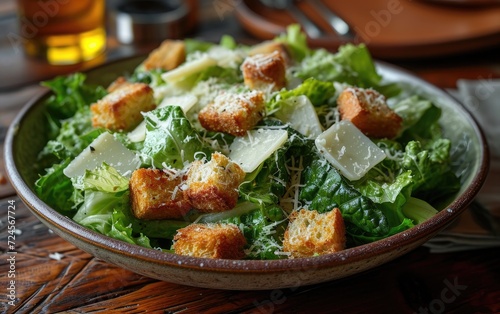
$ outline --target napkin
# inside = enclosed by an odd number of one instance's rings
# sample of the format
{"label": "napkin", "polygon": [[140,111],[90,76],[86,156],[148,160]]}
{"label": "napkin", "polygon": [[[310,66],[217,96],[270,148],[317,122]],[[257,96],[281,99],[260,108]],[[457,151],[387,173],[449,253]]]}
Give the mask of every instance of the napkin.
{"label": "napkin", "polygon": [[462,79],[457,81],[457,90],[447,90],[451,95],[461,102],[474,117],[483,130],[490,149],[490,170],[482,188],[471,205],[452,225],[424,244],[433,253],[453,252],[476,249],[496,247],[500,247],[500,195],[499,191],[500,173],[500,120],[500,80],[482,78],[475,80],[468,80]]}

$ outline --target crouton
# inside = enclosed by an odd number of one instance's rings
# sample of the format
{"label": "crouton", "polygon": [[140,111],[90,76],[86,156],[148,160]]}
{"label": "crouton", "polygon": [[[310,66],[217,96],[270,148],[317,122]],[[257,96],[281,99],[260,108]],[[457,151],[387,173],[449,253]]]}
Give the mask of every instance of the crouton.
{"label": "crouton", "polygon": [[156,107],[154,100],[153,91],[147,84],[139,83],[128,83],[113,89],[113,91],[95,103],[91,105],[92,119],[92,123],[94,127],[102,127],[114,131],[126,131],[130,130],[139,124],[143,119],[141,112],[150,111]]}
{"label": "crouton", "polygon": [[275,51],[265,54],[258,54],[246,57],[240,68],[242,69],[244,80],[244,84],[252,90],[279,90],[286,86],[286,62],[282,55],[279,51]]}
{"label": "crouton", "polygon": [[191,208],[188,198],[182,187],[183,183],[183,176],[170,176],[160,169],[146,169],[142,168],[134,171],[131,177],[129,185],[130,187],[130,197],[132,213],[136,218],[149,220],[162,219],[179,219],[184,217]]}
{"label": "crouton", "polygon": [[341,119],[350,121],[368,137],[381,138],[393,138],[397,136],[401,128],[402,122],[402,118],[389,108],[383,95],[372,89],[353,88],[351,87],[345,89],[339,96],[337,100],[338,108]]}
{"label": "crouton", "polygon": [[108,93],[111,93],[116,90],[120,88],[121,88],[132,85],[134,83],[127,81],[127,79],[125,77],[121,76],[111,83],[107,88]]}
{"label": "crouton", "polygon": [[243,181],[246,173],[235,163],[231,161],[225,156],[219,153],[213,153],[210,161],[204,163],[198,160],[192,163],[188,171],[186,180],[187,188],[186,192],[191,203],[194,208],[202,212],[219,212],[232,209],[236,204],[239,196],[238,187]]}
{"label": "crouton", "polygon": [[278,51],[281,55],[285,61],[286,64],[289,64],[291,62],[291,58],[290,53],[288,48],[284,43],[275,41],[273,40],[269,40],[258,44],[252,47],[248,53],[249,56],[253,56],[259,54],[267,54],[275,52],[273,51]]}
{"label": "crouton", "polygon": [[253,91],[241,94],[223,93],[215,97],[214,101],[203,108],[199,113],[198,118],[202,126],[209,131],[224,132],[236,136],[244,136],[248,130],[252,129],[265,115],[265,104],[264,97],[262,92]]}
{"label": "crouton", "polygon": [[185,61],[186,54],[185,49],[185,45],[183,41],[179,40],[164,40],[158,48],[152,51],[147,58],[143,63],[144,69],[148,71],[155,69],[171,70],[177,67]]}
{"label": "crouton", "polygon": [[344,221],[338,208],[336,208],[326,213],[320,213],[315,210],[300,209],[302,210],[292,212],[289,217],[290,221],[284,235],[283,246],[283,252],[290,252],[290,258],[299,257],[307,257],[331,253],[340,251],[344,249],[346,244]]}
{"label": "crouton", "polygon": [[245,255],[243,249],[246,244],[246,240],[240,229],[235,224],[192,224],[178,230],[174,238],[173,248],[176,254],[197,257],[228,259],[242,259]]}

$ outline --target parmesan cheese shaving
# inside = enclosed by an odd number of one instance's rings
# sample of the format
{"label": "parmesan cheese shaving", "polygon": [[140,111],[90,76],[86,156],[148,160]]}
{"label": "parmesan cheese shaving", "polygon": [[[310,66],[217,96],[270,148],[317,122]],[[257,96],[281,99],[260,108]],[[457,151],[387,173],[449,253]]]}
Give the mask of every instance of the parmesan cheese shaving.
{"label": "parmesan cheese shaving", "polygon": [[78,177],[84,175],[86,170],[94,170],[102,165],[104,162],[113,167],[121,174],[125,176],[130,176],[133,170],[137,169],[140,166],[141,162],[138,156],[127,148],[120,142],[114,138],[112,134],[105,132],[100,135],[74,159],[70,163],[63,171],[66,176],[72,178]]}
{"label": "parmesan cheese shaving", "polygon": [[229,158],[239,165],[247,173],[254,171],[258,166],[285,143],[288,138],[288,133],[286,130],[268,129],[258,129],[249,131],[248,131],[246,136],[242,137],[237,137],[231,145],[230,148]]}
{"label": "parmesan cheese shaving", "polygon": [[216,60],[211,57],[207,55],[204,55],[199,58],[191,61],[189,61],[174,69],[162,74],[161,76],[164,81],[170,83],[175,83],[180,81],[188,77],[193,74],[200,72],[208,68],[217,64],[217,60]]}
{"label": "parmesan cheese shaving", "polygon": [[383,150],[382,150],[350,122],[344,120],[335,124],[319,136],[315,141],[316,146],[323,156],[349,180],[358,180],[377,164],[387,157]]}
{"label": "parmesan cheese shaving", "polygon": [[321,134],[323,130],[320,122],[314,107],[306,95],[300,95],[302,96],[293,97],[285,101],[280,110],[275,113],[276,117],[284,122],[289,123],[291,127],[295,129],[302,134],[311,138],[315,138]]}

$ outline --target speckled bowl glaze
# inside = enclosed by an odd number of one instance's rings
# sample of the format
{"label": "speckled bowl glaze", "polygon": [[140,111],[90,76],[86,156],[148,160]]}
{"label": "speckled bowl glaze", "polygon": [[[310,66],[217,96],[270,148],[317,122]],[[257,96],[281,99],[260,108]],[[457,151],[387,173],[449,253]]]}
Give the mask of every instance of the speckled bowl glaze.
{"label": "speckled bowl glaze", "polygon": [[[486,177],[488,168],[488,152],[482,132],[468,112],[456,101],[443,91],[402,70],[386,64],[377,63],[379,71],[387,80],[400,82],[407,90],[414,90],[427,96],[443,109],[442,124],[447,137],[456,143],[467,146],[457,166],[457,171],[463,174],[462,187],[459,193],[444,203],[440,212],[431,219],[406,231],[376,242],[348,249],[341,252],[316,257],[267,261],[210,259],[186,257],[145,248],[116,240],[82,227],[67,217],[60,214],[39,199],[32,189],[37,175],[31,168],[47,139],[46,127],[43,122],[44,109],[43,102],[49,95],[48,91],[35,98],[23,108],[9,129],[6,140],[5,155],[7,173],[19,195],[36,217],[61,237],[83,250],[99,258],[145,276],[179,284],[210,288],[242,290],[277,289],[314,284],[346,277],[371,269],[394,259],[420,246],[455,220],[473,199],[479,190]],[[119,75],[130,73],[143,60],[141,56],[107,64],[87,72],[89,82],[106,85]]]}

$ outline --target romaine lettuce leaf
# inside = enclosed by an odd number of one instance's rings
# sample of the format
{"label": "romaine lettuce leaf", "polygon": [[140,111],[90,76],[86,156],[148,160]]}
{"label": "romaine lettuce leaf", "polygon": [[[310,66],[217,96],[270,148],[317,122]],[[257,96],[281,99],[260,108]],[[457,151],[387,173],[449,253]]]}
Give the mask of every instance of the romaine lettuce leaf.
{"label": "romaine lettuce leaf", "polygon": [[457,176],[451,171],[450,164],[450,152],[451,142],[447,139],[441,138],[434,141],[427,147],[423,147],[421,143],[417,141],[413,141],[409,142],[405,149],[405,153],[402,162],[403,169],[411,170],[413,179],[413,190],[412,195],[431,203],[436,200],[444,196],[458,191],[460,187],[460,182]]}
{"label": "romaine lettuce leaf", "polygon": [[441,129],[438,123],[442,110],[431,102],[416,95],[405,99],[396,104],[393,108],[397,114],[403,118],[403,132],[398,140],[405,144],[412,140],[417,140],[421,142],[424,142],[428,140],[434,140],[442,137]]}
{"label": "romaine lettuce leaf", "polygon": [[346,232],[349,246],[357,245],[382,239],[407,229],[414,225],[411,219],[406,218],[400,213],[402,204],[406,198],[400,198],[396,204],[386,203],[380,204],[376,204],[349,185],[336,170],[323,160],[317,159],[312,162],[310,166],[305,169],[303,175],[305,185],[300,194],[300,199],[302,203],[307,204],[309,209],[317,210],[320,212],[326,212],[331,210],[336,207],[340,210],[346,225]]}
{"label": "romaine lettuce leaf", "polygon": [[53,139],[49,141],[40,153],[38,158],[41,163],[45,159],[51,160],[53,156],[59,160],[63,160],[67,158],[74,158],[96,138],[105,130],[101,129],[95,129],[92,125],[90,112],[87,107],[77,111],[73,117],[69,119],[62,120],[58,135]]}
{"label": "romaine lettuce leaf", "polygon": [[378,85],[382,78],[377,72],[375,66],[365,45],[356,46],[352,44],[348,44],[339,48],[338,53],[332,53],[324,49],[315,50],[310,57],[305,58],[302,62],[302,66],[295,74],[299,77],[305,79],[312,77],[322,81],[340,82],[364,88],[374,87]]}
{"label": "romaine lettuce leaf", "polygon": [[[411,217],[404,214],[401,210],[412,195],[417,196],[428,202],[433,202],[442,197],[458,191],[459,187],[459,180],[450,169],[449,157],[450,141],[443,139],[439,139],[433,142],[429,142],[430,147],[424,147],[419,141],[410,141],[403,151],[400,144],[394,141],[386,140],[379,141],[378,145],[383,148],[391,158],[387,158],[372,169],[360,180],[351,182],[352,186],[374,202],[381,205],[386,209],[385,213],[387,217],[396,213],[397,219],[419,217],[417,212]],[[423,216],[428,217],[424,212]]]}
{"label": "romaine lettuce leaf", "polygon": [[56,78],[41,84],[52,89],[53,94],[46,100],[48,125],[50,129],[49,141],[38,156],[37,171],[45,173],[35,182],[35,190],[40,198],[49,205],[63,214],[69,214],[73,212],[73,208],[76,204],[75,190],[70,179],[63,174],[63,170],[75,156],[76,156],[103,131],[99,129],[94,129],[91,123],[89,105],[104,96],[106,92],[103,87],[85,84],[86,76],[80,72],[72,75]]}
{"label": "romaine lettuce leaf", "polygon": [[183,80],[183,86],[194,86],[200,82],[210,79],[215,80],[220,84],[226,84],[229,86],[235,85],[243,82],[243,77],[241,72],[238,68],[226,67],[222,67],[217,65],[208,68],[199,73],[194,74],[194,75]]}
{"label": "romaine lettuce leaf", "polygon": [[89,190],[105,192],[112,193],[121,192],[127,190],[129,186],[129,180],[123,176],[114,168],[103,162],[102,166],[93,171],[87,170],[83,176],[78,179],[78,183],[74,183],[74,187],[84,190]]}
{"label": "romaine lettuce leaf", "polygon": [[377,145],[382,149],[388,157],[374,167],[364,176],[361,179],[351,182],[352,186],[374,202],[380,204],[387,202],[394,203],[401,192],[407,187],[411,187],[413,183],[411,171],[402,169],[402,158],[404,151],[400,143],[393,140],[384,139],[377,141]]}
{"label": "romaine lettuce leaf", "polygon": [[335,93],[335,88],[332,82],[322,81],[318,80],[314,78],[308,78],[298,86],[296,88],[289,90],[283,90],[276,94],[266,105],[268,112],[274,111],[277,106],[279,106],[279,103],[293,97],[304,95],[308,97],[308,98],[315,107],[319,107],[332,102],[332,98],[334,97]]}
{"label": "romaine lettuce leaf", "polygon": [[165,70],[158,68],[146,71],[142,65],[139,65],[135,70],[131,77],[129,79],[130,82],[137,83],[143,83],[148,84],[152,87],[160,86],[166,84],[161,77]]}
{"label": "romaine lettuce leaf", "polygon": [[257,209],[250,212],[224,220],[221,222],[234,223],[241,228],[247,241],[247,245],[245,251],[248,259],[278,259],[283,256],[276,254],[282,250],[282,239],[286,226],[285,220],[275,221],[270,220],[261,210]]}
{"label": "romaine lettuce leaf", "polygon": [[380,209],[378,209],[372,201],[350,186],[340,174],[326,160],[318,159],[312,162],[310,166],[305,169],[303,173],[303,182],[304,186],[300,193],[300,198],[302,202],[309,205],[309,209],[314,209],[321,213],[329,211],[336,207],[339,208],[346,223],[353,224],[360,230],[366,233],[377,236],[382,236],[387,234],[390,228],[387,219]]}
{"label": "romaine lettuce leaf", "polygon": [[68,158],[60,163],[55,164],[50,168],[46,169],[46,173],[35,182],[35,189],[36,193],[40,199],[59,212],[65,214],[70,215],[74,210],[75,203],[73,199],[73,195],[75,191],[71,180],[64,175],[63,171],[72,160]]}
{"label": "romaine lettuce leaf", "polygon": [[232,36],[228,35],[222,35],[219,44],[222,47],[233,50],[234,49],[238,47],[238,44]]}
{"label": "romaine lettuce leaf", "polygon": [[186,54],[190,54],[196,52],[205,52],[215,45],[214,43],[201,40],[197,39],[187,38],[188,39],[184,39],[185,48],[186,50]]}
{"label": "romaine lettuce leaf", "polygon": [[402,211],[405,216],[413,220],[417,225],[427,220],[439,212],[428,203],[420,199],[412,197],[409,197],[403,207]]}
{"label": "romaine lettuce leaf", "polygon": [[376,175],[378,169],[373,169],[360,180],[352,182],[354,187],[363,195],[370,198],[373,202],[378,203],[390,202],[394,203],[404,187],[411,185],[412,179],[411,171],[406,171],[398,175],[394,178],[388,178],[383,174]]}
{"label": "romaine lettuce leaf", "polygon": [[85,190],[83,203],[72,219],[79,224],[107,236],[133,244],[137,244],[146,247],[151,248],[149,238],[141,234],[135,233],[131,224],[130,215],[126,215],[129,210],[129,196],[128,191],[122,191],[113,193],[89,190]]}
{"label": "romaine lettuce leaf", "polygon": [[312,52],[307,43],[307,39],[306,35],[302,31],[300,25],[296,24],[291,24],[293,25],[288,26],[287,31],[274,39],[277,41],[286,44],[292,55],[292,58],[297,61],[301,61]]}
{"label": "romaine lettuce leaf", "polygon": [[61,119],[65,119],[71,117],[79,110],[88,106],[99,99],[105,96],[107,92],[102,86],[94,86],[89,84],[85,84],[86,75],[82,73],[76,73],[68,76],[60,76],[53,79],[53,80],[42,82],[42,85],[50,88],[54,94],[47,99],[46,103],[49,112],[54,118]]}
{"label": "romaine lettuce leaf", "polygon": [[203,142],[201,138],[184,114],[182,110],[179,106],[168,106],[145,113],[144,115],[146,122],[146,136],[143,147],[141,151],[141,156],[145,164],[159,168],[163,168],[165,165],[179,169],[183,168],[185,162],[191,162],[198,158],[207,157],[211,156],[211,150]]}
{"label": "romaine lettuce leaf", "polygon": [[391,97],[398,94],[401,90],[394,84],[382,85],[382,77],[378,74],[374,63],[368,50],[364,44],[356,46],[352,44],[347,44],[340,47],[338,53],[332,53],[324,49],[315,50],[312,54],[302,60],[301,65],[296,71],[294,75],[304,80],[310,77],[313,77],[321,81],[338,82],[363,88],[372,88],[377,90],[387,97]]}

